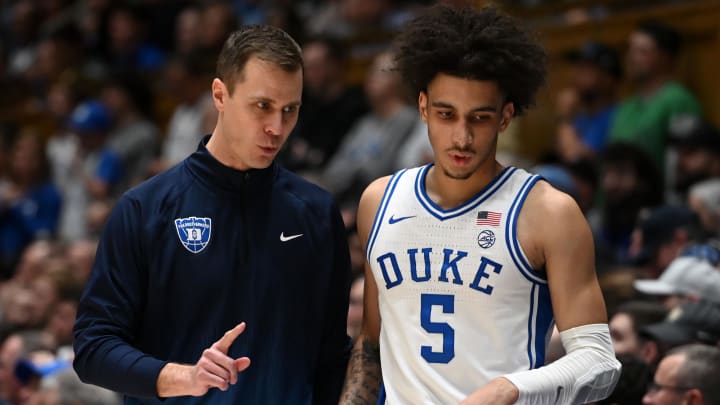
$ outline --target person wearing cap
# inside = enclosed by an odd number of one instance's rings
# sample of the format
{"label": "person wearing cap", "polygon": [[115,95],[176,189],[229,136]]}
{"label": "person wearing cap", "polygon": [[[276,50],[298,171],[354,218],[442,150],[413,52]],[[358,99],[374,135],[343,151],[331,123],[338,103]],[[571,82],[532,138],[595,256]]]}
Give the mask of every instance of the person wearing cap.
{"label": "person wearing cap", "polygon": [[[674,171],[674,189],[682,198],[693,185],[707,179],[717,179],[720,175],[720,131],[711,123],[699,120],[687,119],[675,123],[671,129],[669,141],[677,153],[677,159]],[[720,199],[718,199],[715,204],[720,204]]]}
{"label": "person wearing cap", "polygon": [[60,153],[49,153],[54,180],[60,187],[64,203],[60,214],[59,236],[66,240],[78,240],[88,236],[90,223],[89,210],[94,201],[106,199],[119,190],[115,187],[123,178],[124,169],[120,156],[106,145],[107,137],[112,127],[111,113],[105,104],[98,100],[89,100],[79,104],[72,112],[67,123],[67,128],[72,134]]}
{"label": "person wearing cap", "polygon": [[635,93],[620,103],[610,129],[610,142],[624,141],[634,143],[640,146],[653,156],[658,168],[664,168],[666,142],[671,122],[678,117],[701,116],[701,107],[695,97],[681,84],[672,78],[673,65],[681,47],[681,36],[676,30],[666,25],[652,21],[647,21],[638,25],[630,35],[627,56],[627,77],[635,89]]}
{"label": "person wearing cap", "polygon": [[701,405],[715,405],[720,404],[720,385],[717,378],[720,374],[720,349],[702,344],[693,344],[676,348],[667,354],[661,362],[655,374],[653,382],[649,385],[643,400],[643,405],[669,405],[678,404]]}
{"label": "person wearing cap", "polygon": [[706,300],[686,302],[672,310],[663,321],[648,325],[642,328],[639,333],[644,338],[657,342],[661,349],[670,349],[684,344],[699,343],[715,346],[720,342],[720,304]]}
{"label": "person wearing cap", "polygon": [[703,299],[715,302],[720,302],[720,271],[710,263],[702,259],[690,256],[682,256],[673,260],[667,268],[658,279],[641,279],[634,282],[635,290],[648,295],[662,297],[667,309],[673,309],[683,302]]}
{"label": "person wearing cap", "polygon": [[612,120],[616,109],[616,91],[622,75],[622,70],[617,53],[613,48],[598,42],[588,42],[578,49],[568,52],[565,57],[573,66],[571,88],[567,90],[574,96],[573,106],[569,106],[561,101],[568,94],[560,94],[558,101],[558,110],[561,120],[557,130],[556,148],[558,153],[564,161],[572,162],[584,157],[593,156],[604,149]]}
{"label": "person wearing cap", "polygon": [[629,249],[630,259],[633,264],[642,268],[650,277],[658,277],[680,253],[687,246],[692,242],[700,239],[704,236],[697,215],[687,207],[665,205],[640,213],[638,223],[633,232]]}

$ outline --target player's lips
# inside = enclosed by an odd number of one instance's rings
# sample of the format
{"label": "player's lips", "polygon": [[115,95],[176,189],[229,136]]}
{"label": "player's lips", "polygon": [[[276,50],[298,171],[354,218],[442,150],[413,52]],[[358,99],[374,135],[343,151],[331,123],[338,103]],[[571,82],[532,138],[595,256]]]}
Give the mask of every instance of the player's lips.
{"label": "player's lips", "polygon": [[466,164],[471,160],[475,153],[471,152],[449,151],[448,155],[453,162],[460,165]]}

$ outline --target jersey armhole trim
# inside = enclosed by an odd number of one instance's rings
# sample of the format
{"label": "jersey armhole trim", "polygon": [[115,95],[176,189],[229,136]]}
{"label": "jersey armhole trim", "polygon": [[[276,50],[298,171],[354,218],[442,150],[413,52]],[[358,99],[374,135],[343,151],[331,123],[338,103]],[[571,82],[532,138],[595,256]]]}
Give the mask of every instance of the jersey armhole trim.
{"label": "jersey armhole trim", "polygon": [[408,170],[404,169],[393,174],[387,185],[380,203],[376,212],[372,227],[368,239],[366,251],[366,258],[369,262],[370,260],[372,249],[382,224],[383,219],[388,205],[397,184],[402,175]]}
{"label": "jersey armhole trim", "polygon": [[505,236],[507,248],[514,263],[526,279],[534,283],[547,284],[547,279],[536,272],[529,263],[519,243],[517,236],[517,220],[522,207],[528,194],[531,189],[541,177],[536,175],[532,175],[526,179],[523,185],[513,201],[508,215],[509,219],[506,223],[506,229]]}

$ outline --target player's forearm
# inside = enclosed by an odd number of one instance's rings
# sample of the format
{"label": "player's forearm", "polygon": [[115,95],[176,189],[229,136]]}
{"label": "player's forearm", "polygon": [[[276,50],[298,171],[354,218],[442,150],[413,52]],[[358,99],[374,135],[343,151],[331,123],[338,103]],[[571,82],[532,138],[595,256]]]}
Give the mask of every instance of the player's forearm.
{"label": "player's forearm", "polygon": [[160,372],[157,381],[157,392],[159,397],[167,398],[179,396],[190,395],[191,393],[189,389],[192,385],[192,378],[193,366],[173,363],[168,363]]}
{"label": "player's forearm", "polygon": [[345,382],[341,396],[340,405],[358,405],[375,404],[377,401],[382,378],[381,374],[379,346],[378,344],[361,335],[353,348],[348,366]]}

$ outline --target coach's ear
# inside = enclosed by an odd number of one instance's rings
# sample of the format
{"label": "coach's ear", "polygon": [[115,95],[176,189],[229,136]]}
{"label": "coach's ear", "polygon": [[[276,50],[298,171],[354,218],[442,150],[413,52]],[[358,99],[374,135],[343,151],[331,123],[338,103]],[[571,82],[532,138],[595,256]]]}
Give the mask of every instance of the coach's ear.
{"label": "coach's ear", "polygon": [[224,83],[219,78],[215,78],[212,83],[212,97],[215,107],[219,113],[224,111],[224,102],[227,96],[229,98],[228,90]]}
{"label": "coach's ear", "polygon": [[427,124],[427,95],[425,92],[421,91],[419,94],[418,99],[418,106],[421,119]]}

